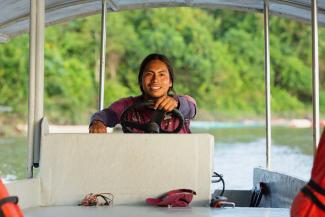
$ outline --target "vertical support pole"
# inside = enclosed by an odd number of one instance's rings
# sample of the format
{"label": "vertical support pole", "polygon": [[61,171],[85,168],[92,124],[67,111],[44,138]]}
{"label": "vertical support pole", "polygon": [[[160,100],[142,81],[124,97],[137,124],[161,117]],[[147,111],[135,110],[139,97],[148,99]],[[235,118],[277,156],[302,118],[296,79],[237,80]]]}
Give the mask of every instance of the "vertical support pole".
{"label": "vertical support pole", "polygon": [[98,110],[102,110],[104,107],[104,90],[105,70],[105,64],[106,44],[106,17],[107,11],[106,0],[102,0],[102,7],[101,26],[101,43],[100,62],[100,71],[99,90],[99,97]]}
{"label": "vertical support pole", "polygon": [[36,36],[35,32],[36,26],[36,8],[37,0],[31,0],[30,3],[30,21],[29,44],[29,85],[28,108],[28,163],[27,174],[28,178],[32,178],[33,176],[33,154],[34,134],[34,123],[35,101],[35,60],[36,40]]}
{"label": "vertical support pole", "polygon": [[316,151],[318,144],[320,136],[320,131],[319,126],[320,128],[319,113],[319,70],[318,49],[318,25],[317,12],[318,14],[317,7],[317,0],[312,0],[311,9],[312,19],[312,69],[313,77],[312,75],[313,81],[313,92],[312,96],[313,102],[313,139],[314,153],[316,153]]}
{"label": "vertical support pole", "polygon": [[44,42],[45,20],[45,0],[37,0],[36,22],[37,26],[36,31],[36,50],[35,69],[36,73],[35,82],[35,89],[36,87],[35,96],[35,112],[34,119],[35,123],[34,142],[34,152],[33,156],[34,166],[38,167],[39,162],[40,158],[40,150],[41,128],[41,122],[44,115]]}
{"label": "vertical support pole", "polygon": [[44,0],[30,0],[30,52],[29,87],[29,101],[28,124],[28,169],[28,177],[31,178],[33,177],[33,165],[37,167],[39,162],[40,146],[40,126],[43,115],[44,82],[44,39],[45,17],[45,5]]}
{"label": "vertical support pole", "polygon": [[265,94],[266,116],[266,167],[267,169],[271,169],[271,105],[270,96],[271,98],[270,89],[270,62],[269,41],[269,0],[264,0],[264,62],[265,84]]}

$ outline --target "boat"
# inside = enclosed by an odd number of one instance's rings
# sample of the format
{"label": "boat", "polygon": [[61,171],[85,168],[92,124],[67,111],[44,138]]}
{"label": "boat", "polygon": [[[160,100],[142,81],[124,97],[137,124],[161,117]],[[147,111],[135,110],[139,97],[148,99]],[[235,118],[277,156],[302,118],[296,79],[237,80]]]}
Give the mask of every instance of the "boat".
{"label": "boat", "polygon": [[[301,0],[266,0],[262,1],[250,0],[243,1],[237,0],[230,1],[218,0],[52,0],[22,0],[16,1],[0,0],[0,41],[5,43],[14,37],[25,32],[30,32],[30,66],[28,140],[29,148],[28,175],[26,179],[5,183],[11,195],[19,196],[19,204],[25,216],[31,217],[78,216],[171,216],[289,216],[291,201],[306,182],[271,170],[270,83],[270,72],[268,22],[269,14],[310,22],[313,33],[313,73],[314,77],[313,94],[314,115],[313,124],[315,149],[319,138],[318,65],[318,42],[317,31],[318,25],[325,25],[325,0],[308,2]],[[105,64],[106,22],[106,13],[139,8],[155,8],[157,7],[195,7],[226,8],[264,13],[265,51],[266,142],[266,168],[254,168],[254,180],[255,194],[251,189],[243,190],[226,189],[224,193],[228,200],[235,203],[236,207],[222,208],[212,208],[208,205],[220,192],[211,190],[212,175],[219,165],[213,165],[214,141],[213,136],[206,134],[177,135],[173,134],[121,134],[49,133],[49,124],[43,113],[44,65],[44,26],[60,23],[79,17],[102,13],[101,66],[101,83],[99,93],[99,109],[103,108],[103,69]],[[181,208],[172,207],[160,208],[149,206],[145,203],[145,198],[154,197],[170,190],[179,188],[194,189],[196,193],[189,207]],[[96,193],[108,192],[114,195],[114,205],[109,207],[90,207],[78,206],[82,198],[90,192]],[[257,207],[251,207],[255,196],[261,197]]]}

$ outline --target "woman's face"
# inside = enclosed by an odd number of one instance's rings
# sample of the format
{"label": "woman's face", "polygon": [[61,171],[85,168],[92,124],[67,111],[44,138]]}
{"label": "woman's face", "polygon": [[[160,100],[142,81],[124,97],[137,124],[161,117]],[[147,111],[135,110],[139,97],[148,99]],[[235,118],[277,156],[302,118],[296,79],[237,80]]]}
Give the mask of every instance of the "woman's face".
{"label": "woman's face", "polygon": [[171,81],[168,69],[165,63],[159,60],[151,60],[147,65],[142,76],[142,87],[146,97],[151,98],[159,98],[163,96],[167,95],[169,88],[172,87],[172,81]]}

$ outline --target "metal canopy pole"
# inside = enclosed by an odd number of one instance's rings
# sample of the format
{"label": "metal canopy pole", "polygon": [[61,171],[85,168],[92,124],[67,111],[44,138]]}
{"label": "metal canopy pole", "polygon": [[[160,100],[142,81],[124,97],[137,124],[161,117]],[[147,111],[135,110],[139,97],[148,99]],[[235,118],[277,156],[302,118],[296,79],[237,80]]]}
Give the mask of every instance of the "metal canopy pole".
{"label": "metal canopy pole", "polygon": [[319,71],[318,50],[318,33],[317,4],[317,0],[312,0],[311,9],[312,19],[312,57],[313,87],[313,98],[312,96],[313,102],[313,135],[314,153],[315,153],[317,148],[320,136],[320,132],[319,125],[320,127],[319,114]]}
{"label": "metal canopy pole", "polygon": [[29,85],[28,108],[28,163],[27,174],[28,178],[32,178],[33,176],[33,155],[34,133],[34,123],[35,101],[35,61],[36,39],[36,8],[37,0],[31,0],[30,3],[30,16],[29,49]]}
{"label": "metal canopy pole", "polygon": [[271,97],[270,90],[270,62],[269,41],[269,2],[268,0],[264,0],[264,59],[264,63],[265,85],[265,94],[266,116],[266,167],[267,169],[271,169],[271,106],[270,95]]}
{"label": "metal canopy pole", "polygon": [[45,7],[44,0],[30,0],[30,54],[29,92],[29,102],[28,125],[28,145],[29,149],[28,164],[28,176],[29,178],[33,177],[33,165],[38,166],[40,150],[40,126],[43,115],[44,81],[44,39],[45,17]]}
{"label": "metal canopy pole", "polygon": [[107,11],[106,0],[102,0],[102,7],[101,26],[101,43],[100,62],[100,71],[99,90],[99,98],[98,109],[101,110],[104,108],[104,89],[105,69],[105,63],[106,43],[106,17]]}
{"label": "metal canopy pole", "polygon": [[34,121],[35,119],[34,148],[33,161],[35,167],[38,167],[40,158],[40,149],[41,127],[41,122],[44,115],[44,42],[45,20],[45,0],[37,0],[37,17],[36,21],[37,25],[36,32],[36,50],[35,69],[36,73],[35,82],[35,112]]}

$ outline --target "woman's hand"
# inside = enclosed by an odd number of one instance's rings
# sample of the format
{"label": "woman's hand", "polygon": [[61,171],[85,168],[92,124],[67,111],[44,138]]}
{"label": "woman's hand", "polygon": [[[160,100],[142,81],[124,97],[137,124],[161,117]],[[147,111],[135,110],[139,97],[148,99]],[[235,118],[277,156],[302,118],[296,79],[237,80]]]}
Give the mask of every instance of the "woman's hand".
{"label": "woman's hand", "polygon": [[170,96],[164,96],[162,97],[161,97],[157,100],[156,101],[153,107],[155,108],[153,109],[160,109],[166,112],[170,112],[174,109],[178,107],[178,101],[174,98]]}
{"label": "woman's hand", "polygon": [[107,129],[103,122],[96,120],[91,124],[91,125],[89,129],[89,133],[107,133]]}

